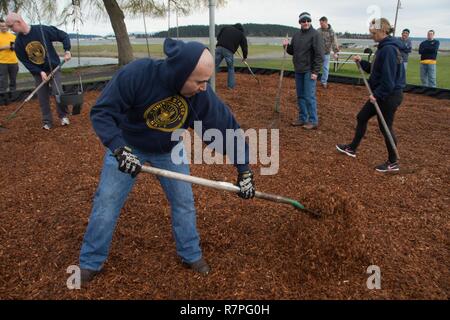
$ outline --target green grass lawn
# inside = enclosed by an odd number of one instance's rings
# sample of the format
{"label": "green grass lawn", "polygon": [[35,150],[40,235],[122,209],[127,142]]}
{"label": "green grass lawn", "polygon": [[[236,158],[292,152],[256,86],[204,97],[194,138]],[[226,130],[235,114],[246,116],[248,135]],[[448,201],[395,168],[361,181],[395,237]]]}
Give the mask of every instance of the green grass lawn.
{"label": "green grass lawn", "polygon": [[[248,63],[253,67],[280,69],[283,62],[283,50],[281,46],[263,45],[250,45],[249,52]],[[450,54],[446,53],[438,55],[437,74],[437,87],[450,89],[450,58]],[[80,47],[81,56],[100,57],[117,57],[117,47],[114,45],[88,45]],[[407,83],[412,84],[420,85],[420,72],[419,57],[417,53],[413,53],[409,59],[407,74]],[[333,72],[333,67],[330,65],[331,74],[359,77],[359,73],[355,64],[345,64],[337,73]],[[143,57],[147,56],[147,46],[143,44],[132,45],[134,53],[136,57]],[[153,44],[149,46],[151,56],[157,58],[163,58],[163,53],[162,45],[155,45]],[[288,54],[284,63],[286,70],[293,70],[292,57]],[[236,66],[243,66],[238,55],[236,55]],[[362,52],[362,50],[354,49],[346,49],[343,51]],[[72,51],[73,55],[77,56],[77,48],[75,45]],[[59,47],[60,51],[63,49]]]}
{"label": "green grass lawn", "polygon": [[[440,88],[450,89],[450,54],[439,54],[437,61],[437,86]],[[417,53],[413,53],[409,58],[407,72],[407,83],[410,84],[421,85],[420,76],[420,65],[419,61],[420,57]],[[254,54],[253,47],[251,47],[248,62],[251,67],[255,67],[280,69],[283,63],[283,59],[279,58],[275,59],[252,59],[252,54]],[[355,64],[345,64],[340,68],[338,72],[333,72],[333,66],[330,64],[330,74],[358,77],[361,76]],[[288,55],[284,63],[285,70],[294,70],[292,60],[292,56]],[[245,66],[238,60],[236,60],[236,66]],[[261,48],[257,48],[256,52],[261,55],[262,51]],[[349,49],[347,51],[355,52],[361,50]],[[274,51],[265,49],[267,54]]]}
{"label": "green grass lawn", "polygon": [[[445,56],[441,55],[438,59],[437,70],[437,86],[440,88],[450,89],[450,56]],[[410,84],[420,85],[420,68],[419,57],[413,57],[415,56],[409,58],[407,72],[407,83]],[[283,63],[281,59],[269,59],[253,60],[249,59],[248,62],[251,67],[271,68],[276,69],[280,69]],[[338,72],[333,72],[333,68],[330,64],[330,74],[359,77],[360,74],[355,64],[346,64],[340,68]],[[293,70],[294,68],[290,57],[286,59],[285,66],[285,70]],[[235,66],[245,66],[241,63],[237,62]]]}

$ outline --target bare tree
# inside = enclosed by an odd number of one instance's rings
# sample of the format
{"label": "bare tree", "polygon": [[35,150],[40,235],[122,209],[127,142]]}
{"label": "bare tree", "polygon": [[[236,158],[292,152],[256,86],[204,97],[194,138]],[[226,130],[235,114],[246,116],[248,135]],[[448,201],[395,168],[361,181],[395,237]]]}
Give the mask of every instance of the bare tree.
{"label": "bare tree", "polygon": [[[193,12],[207,7],[208,0],[80,0],[81,10],[87,18],[98,18],[107,16],[111,23],[117,41],[118,51],[119,65],[124,65],[130,62],[134,59],[132,48],[125,22],[125,15],[130,18],[136,18],[141,16],[143,12],[152,17],[159,17],[163,16],[167,13],[169,1],[176,4],[179,14],[184,15],[188,15]],[[0,9],[2,13],[6,13],[10,10],[18,12],[23,12],[31,19],[39,18],[46,21],[54,21],[60,24],[64,24],[70,17],[73,13],[72,6],[72,1],[67,1],[62,8],[57,7],[59,1],[47,0],[0,0]],[[225,6],[226,0],[217,0],[218,6]]]}

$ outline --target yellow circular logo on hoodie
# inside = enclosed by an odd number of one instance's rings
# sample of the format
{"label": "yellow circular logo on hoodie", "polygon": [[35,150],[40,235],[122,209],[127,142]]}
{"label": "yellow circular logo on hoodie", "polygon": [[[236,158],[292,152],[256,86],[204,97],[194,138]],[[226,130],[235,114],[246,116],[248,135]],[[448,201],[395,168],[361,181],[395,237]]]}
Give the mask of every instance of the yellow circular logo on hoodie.
{"label": "yellow circular logo on hoodie", "polygon": [[182,127],[186,120],[188,113],[188,104],[186,100],[181,96],[177,95],[163,100],[156,103],[147,108],[144,114],[144,118],[148,127],[154,129],[166,132],[172,132]]}
{"label": "yellow circular logo on hoodie", "polygon": [[26,46],[25,50],[30,61],[35,64],[40,65],[44,64],[45,63],[46,53],[44,47],[40,42],[36,41],[32,41]]}

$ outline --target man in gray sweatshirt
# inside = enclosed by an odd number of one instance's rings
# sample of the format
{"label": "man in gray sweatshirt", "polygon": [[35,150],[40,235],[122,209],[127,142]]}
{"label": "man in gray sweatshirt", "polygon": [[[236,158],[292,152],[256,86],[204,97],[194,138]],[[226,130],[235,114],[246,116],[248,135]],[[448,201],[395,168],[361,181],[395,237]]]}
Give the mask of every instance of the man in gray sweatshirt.
{"label": "man in gray sweatshirt", "polygon": [[294,35],[290,44],[286,38],[283,42],[287,53],[293,56],[293,62],[295,70],[295,74],[299,113],[298,119],[291,124],[294,126],[302,126],[305,130],[317,129],[318,123],[316,92],[316,86],[317,78],[322,66],[324,53],[324,45],[322,37],[319,32],[311,26],[311,18],[310,13],[304,12],[299,15],[299,22],[301,26],[301,30]]}
{"label": "man in gray sweatshirt", "polygon": [[406,50],[401,52],[402,57],[405,70],[405,72],[406,72],[408,61],[409,54],[411,53],[412,49],[412,43],[409,37],[410,34],[410,30],[408,29],[404,29],[400,38],[401,41],[405,44],[406,48]]}

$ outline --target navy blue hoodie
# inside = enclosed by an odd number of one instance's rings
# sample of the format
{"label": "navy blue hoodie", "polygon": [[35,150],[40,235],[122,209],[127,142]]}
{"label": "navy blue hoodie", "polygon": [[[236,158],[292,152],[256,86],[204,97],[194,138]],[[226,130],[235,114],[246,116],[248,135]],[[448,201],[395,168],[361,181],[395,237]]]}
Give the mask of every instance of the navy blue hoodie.
{"label": "navy blue hoodie", "polygon": [[[93,127],[103,144],[112,151],[127,145],[146,152],[155,153],[169,153],[178,142],[171,140],[172,132],[178,129],[185,129],[194,126],[194,121],[202,121],[203,132],[209,129],[217,129],[222,132],[224,146],[226,146],[226,129],[239,129],[239,125],[229,109],[216,95],[208,84],[207,89],[189,98],[179,95],[182,87],[196,66],[202,53],[206,48],[203,44],[196,42],[185,43],[167,38],[164,43],[165,60],[141,59],[132,62],[118,71],[105,88],[98,99],[90,114]],[[248,170],[248,146],[245,145],[245,164],[235,165],[240,172]],[[237,163],[236,143],[234,149],[235,158],[233,163]],[[224,150],[224,154],[232,150]]]}
{"label": "navy blue hoodie", "polygon": [[405,71],[401,56],[403,52],[407,50],[406,46],[399,39],[388,36],[379,43],[372,66],[368,61],[361,61],[361,65],[364,70],[371,74],[368,82],[374,94],[375,98],[382,100],[394,92],[401,91],[405,86]]}
{"label": "navy blue hoodie", "polygon": [[419,53],[421,56],[421,61],[426,60],[436,60],[440,44],[440,43],[437,39],[429,40],[428,39],[420,43],[419,49]]}
{"label": "navy blue hoodie", "polygon": [[[53,41],[62,42],[65,51],[70,51],[71,47],[70,39],[67,33],[52,26],[44,26],[32,25],[29,33],[27,35],[18,32],[15,43],[15,51],[18,58],[32,74],[37,75],[41,73],[42,71],[49,72],[60,64],[60,59],[52,43]],[[51,64],[51,68],[50,68],[48,55],[50,58]],[[42,36],[42,32],[44,34],[45,44]],[[45,49],[47,47],[49,52],[47,53]]]}

